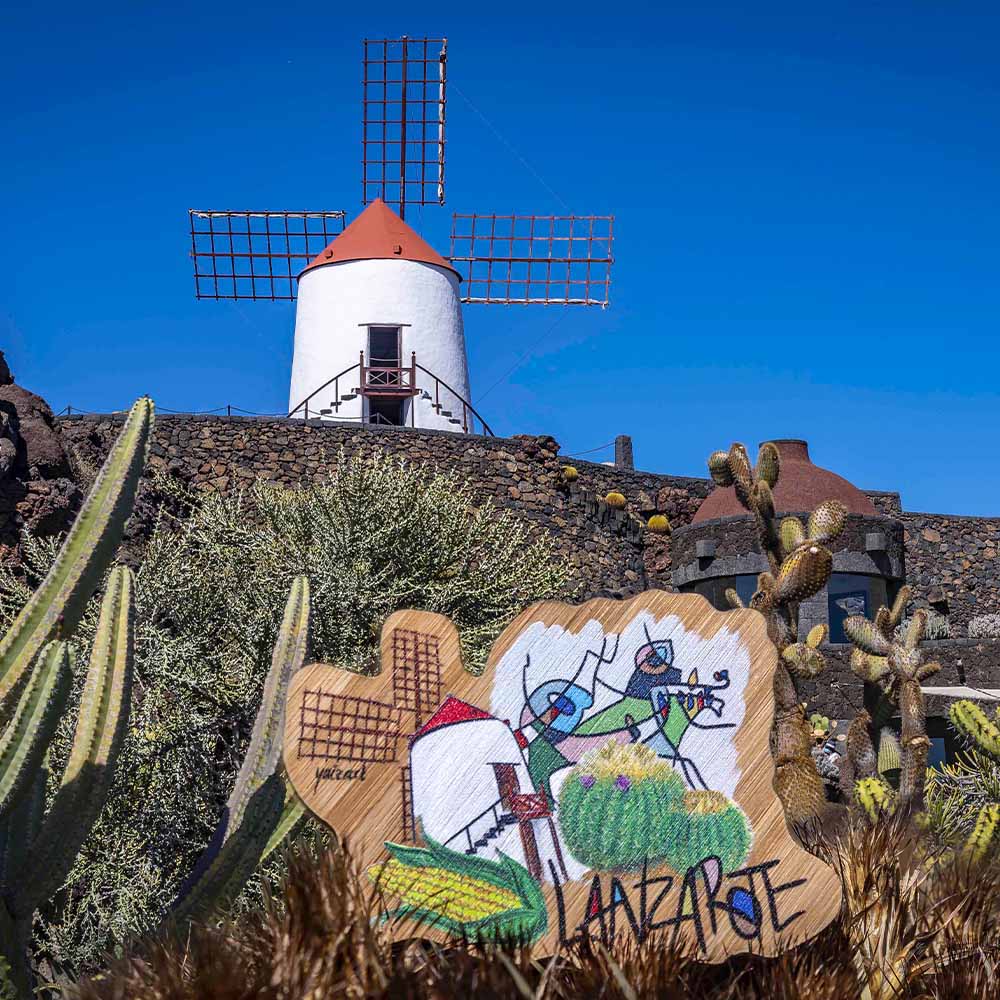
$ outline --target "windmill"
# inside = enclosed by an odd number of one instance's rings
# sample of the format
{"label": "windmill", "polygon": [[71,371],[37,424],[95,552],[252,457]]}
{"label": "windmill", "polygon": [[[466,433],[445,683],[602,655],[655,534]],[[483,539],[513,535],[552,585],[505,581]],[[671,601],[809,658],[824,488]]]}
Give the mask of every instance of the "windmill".
{"label": "windmill", "polygon": [[362,213],[348,226],[345,211],[188,211],[197,299],[298,300],[288,416],[493,433],[471,404],[461,304],[608,305],[614,216],[590,215],[452,214],[450,256],[442,257],[404,221],[407,207],[445,204],[445,136],[447,39],[401,37],[363,42]]}

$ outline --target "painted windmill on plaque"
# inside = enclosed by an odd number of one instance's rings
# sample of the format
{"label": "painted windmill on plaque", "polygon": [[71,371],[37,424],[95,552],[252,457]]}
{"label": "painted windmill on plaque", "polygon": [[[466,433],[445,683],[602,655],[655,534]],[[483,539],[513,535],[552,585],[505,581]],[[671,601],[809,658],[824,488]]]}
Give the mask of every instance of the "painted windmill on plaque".
{"label": "painted windmill on plaque", "polygon": [[294,788],[313,812],[343,835],[364,867],[387,920],[403,933],[444,933],[472,938],[529,939],[551,948],[589,934],[606,942],[621,934],[640,941],[657,931],[683,943],[708,962],[742,951],[770,954],[819,932],[839,911],[841,892],[836,873],[793,840],[773,786],[774,769],[769,749],[776,654],[761,616],[750,609],[720,613],[699,596],[650,591],[628,601],[593,600],[579,607],[550,601],[528,608],[498,638],[480,677],[463,669],[455,627],[441,615],[405,610],[389,617],[381,634],[381,674],[369,678],[317,663],[292,678],[286,718],[284,760]]}
{"label": "painted windmill on plaque", "polygon": [[198,299],[297,300],[294,353],[288,415],[493,433],[471,404],[462,312],[462,303],[608,306],[614,218],[607,215],[453,214],[449,257],[441,256],[404,221],[408,206],[444,205],[447,39],[364,40],[363,65],[362,202],[368,207],[347,228],[344,211],[190,211],[191,250]]}

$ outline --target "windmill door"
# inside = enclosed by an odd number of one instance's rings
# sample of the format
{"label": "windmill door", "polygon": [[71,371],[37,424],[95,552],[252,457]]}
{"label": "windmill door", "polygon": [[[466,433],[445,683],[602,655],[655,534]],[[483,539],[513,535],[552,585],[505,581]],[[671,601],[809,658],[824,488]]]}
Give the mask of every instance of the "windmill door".
{"label": "windmill door", "polygon": [[401,363],[400,327],[368,327],[368,360],[367,387],[372,394],[368,399],[368,422],[401,426],[404,422],[404,400],[395,394],[403,386],[403,375]]}

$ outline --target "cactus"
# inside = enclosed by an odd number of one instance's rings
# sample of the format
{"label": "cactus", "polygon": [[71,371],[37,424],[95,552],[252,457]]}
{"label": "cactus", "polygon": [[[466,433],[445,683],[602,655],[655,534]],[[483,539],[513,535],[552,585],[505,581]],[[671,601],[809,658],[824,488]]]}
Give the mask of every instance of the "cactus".
{"label": "cactus", "polygon": [[[1000,708],[991,719],[974,701],[960,700],[953,702],[949,709],[949,720],[955,731],[964,738],[971,749],[994,759],[1000,759]],[[974,827],[964,844],[965,855],[975,862],[982,861],[994,848],[1000,832],[1000,802],[992,801],[978,808]],[[964,773],[971,776],[982,769],[986,763],[973,752],[967,761],[944,769],[950,777]],[[987,797],[996,798],[995,784],[987,781],[984,787]]]}
{"label": "cactus", "polygon": [[[826,501],[811,514],[807,528],[796,517],[785,517],[777,524],[773,490],[780,478],[780,453],[773,443],[762,445],[753,469],[743,445],[734,442],[728,452],[714,451],[707,462],[713,481],[722,487],[733,485],[738,500],[754,517],[762,551],[768,560],[769,572],[760,574],[750,607],[765,616],[769,636],[781,654],[775,677],[775,788],[791,820],[805,824],[829,812],[822,780],[811,757],[812,730],[802,708],[794,678],[814,678],[823,671],[825,663],[819,648],[826,632],[812,633],[804,643],[798,640],[798,603],[820,592],[832,573],[832,554],[825,546],[843,529],[847,511],[839,501]],[[743,606],[734,591],[725,594],[733,607]]]}
{"label": "cactus", "polygon": [[45,770],[43,763],[56,726],[65,709],[75,653],[68,640],[116,552],[137,491],[151,435],[154,415],[151,399],[137,400],[50,570],[0,642],[0,826],[2,833],[0,883],[0,957],[8,995],[27,997],[33,993],[27,950],[34,910],[64,881],[82,844],[104,804],[127,719],[132,666],[131,570],[118,567],[109,578],[80,703],[72,751],[51,809],[44,815]]}
{"label": "cactus", "polygon": [[992,803],[981,808],[974,829],[966,841],[965,848],[968,855],[974,862],[979,862],[984,859],[992,847],[1000,824],[1000,804]]}
{"label": "cactus", "polygon": [[885,728],[881,730],[877,760],[877,767],[878,771],[890,785],[897,788],[902,767],[901,748],[899,742],[892,730]]}
{"label": "cactus", "polygon": [[287,689],[292,675],[303,666],[308,652],[310,605],[308,579],[300,576],[292,584],[248,750],[221,821],[211,841],[178,894],[170,915],[178,922],[193,919],[231,902],[261,861],[305,818],[305,808],[277,768],[281,757]]}
{"label": "cactus", "polygon": [[8,903],[14,916],[27,918],[63,882],[92,825],[98,818],[110,788],[114,765],[126,731],[131,694],[133,654],[132,572],[121,565],[111,572],[103,599],[88,670],[80,700],[80,711],[69,756],[57,794],[27,855],[26,866],[35,876],[12,889]]}
{"label": "cactus", "polygon": [[958,700],[949,707],[949,718],[952,726],[971,743],[992,756],[1000,758],[1000,727],[986,715],[976,703],[968,700]]}
{"label": "cactus", "polygon": [[880,778],[870,777],[856,781],[854,794],[856,803],[860,806],[872,821],[876,820],[879,815],[894,811],[896,804],[896,797],[891,787]]}
{"label": "cactus", "polygon": [[570,853],[581,863],[598,870],[638,867],[647,859],[662,858],[671,834],[670,817],[678,808],[684,792],[684,784],[679,774],[644,744],[629,744],[624,747],[611,741],[599,750],[586,754],[563,783],[559,799],[560,826]]}
{"label": "cactus", "polygon": [[9,721],[17,696],[27,679],[31,666],[42,647],[59,630],[64,637],[71,634],[119,545],[126,520],[130,514],[147,453],[153,422],[153,402],[144,397],[134,404],[119,438],[104,464],[59,553],[48,574],[0,641],[0,725]]}
{"label": "cactus", "polygon": [[654,514],[648,520],[646,526],[648,530],[656,534],[669,534],[671,530],[671,526],[667,517],[661,514]]}
{"label": "cactus", "polygon": [[679,821],[676,834],[668,844],[665,862],[681,876],[709,857],[718,857],[724,872],[736,871],[744,864],[751,845],[751,832],[745,815],[739,807],[719,791],[686,791],[683,798],[683,809],[675,814]]}
{"label": "cactus", "polygon": [[850,616],[842,627],[855,647],[851,661],[852,669],[869,684],[876,684],[879,696],[898,706],[903,721],[899,752],[899,782],[900,804],[911,816],[923,810],[927,760],[930,744],[926,731],[925,709],[921,681],[941,668],[936,662],[925,663],[919,647],[926,627],[927,613],[923,609],[915,611],[901,640],[896,633],[910,596],[909,588],[903,587],[891,608],[880,608],[873,621],[860,616]]}
{"label": "cactus", "polygon": [[561,469],[561,479],[567,483],[571,483],[577,480],[579,476],[578,470],[572,466],[566,466]]}
{"label": "cactus", "polygon": [[0,739],[0,813],[7,810],[38,771],[55,731],[56,726],[65,708],[69,689],[69,648],[66,642],[53,642],[42,653],[38,667],[30,674],[12,719]]}
{"label": "cactus", "polygon": [[605,503],[611,508],[617,510],[625,509],[626,499],[623,493],[611,491],[605,497]]}

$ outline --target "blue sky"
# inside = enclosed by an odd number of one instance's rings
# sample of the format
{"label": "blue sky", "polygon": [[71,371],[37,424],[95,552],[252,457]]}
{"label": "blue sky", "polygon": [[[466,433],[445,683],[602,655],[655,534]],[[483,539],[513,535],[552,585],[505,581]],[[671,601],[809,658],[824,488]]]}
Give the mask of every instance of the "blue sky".
{"label": "blue sky", "polygon": [[611,309],[468,306],[466,324],[474,400],[499,433],[552,433],[568,454],[588,451],[629,432],[640,468],[702,476],[706,454],[733,441],[806,436],[815,460],[868,488],[900,488],[906,508],[1000,516],[998,379],[1000,196],[1000,8],[994,3],[654,4],[428,4],[345,5],[344,3],[65,4],[5,9],[0,29],[1,149],[5,239],[0,247],[0,342],[19,381],[61,406],[107,411],[147,391],[165,408],[208,409],[228,402],[265,413],[286,404],[294,317],[292,304],[199,302],[193,296],[186,211],[190,207],[360,210],[360,54],[362,37],[442,35],[449,37],[448,204],[407,214],[416,229],[445,253],[451,211],[615,213],[616,237]]}

